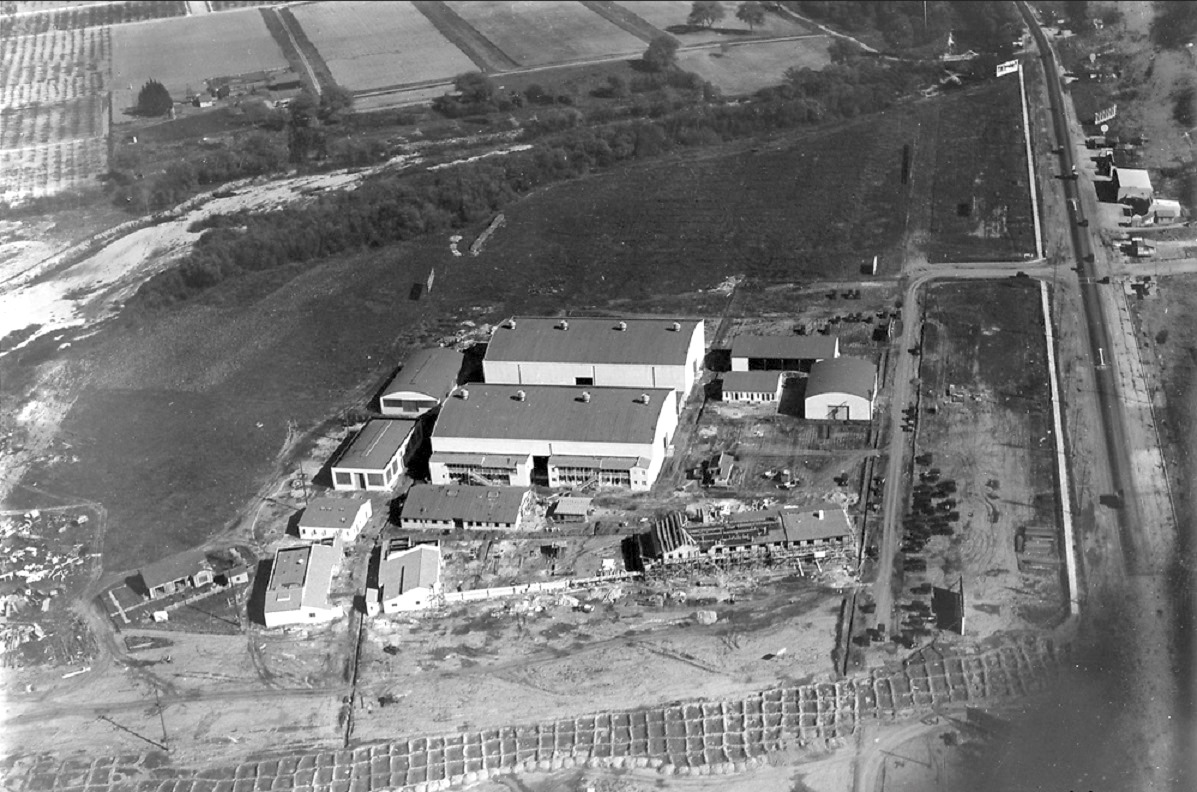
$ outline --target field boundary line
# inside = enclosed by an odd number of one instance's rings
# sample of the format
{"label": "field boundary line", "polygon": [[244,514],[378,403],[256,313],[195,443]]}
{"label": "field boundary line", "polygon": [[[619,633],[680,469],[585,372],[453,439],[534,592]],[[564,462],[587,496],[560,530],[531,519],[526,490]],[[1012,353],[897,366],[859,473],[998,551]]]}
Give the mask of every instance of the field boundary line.
{"label": "field boundary line", "polygon": [[1070,486],[1064,442],[1058,377],[1054,348],[1055,342],[1047,282],[1040,279],[1039,284],[1044,323],[1053,419],[1053,430],[1055,439],[1060,496],[1061,519],[1064,536],[1065,561],[1070,615],[1077,616],[1080,612],[1077,572],[1074,543],[1075,539],[1071,508]]}
{"label": "field boundary line", "polygon": [[1042,230],[1039,210],[1038,193],[1030,133],[1029,116],[1023,65],[1020,60],[1018,70],[1018,75],[1020,87],[1020,96],[1027,163],[1030,194],[1036,246],[1036,258],[1043,258],[1043,249]]}

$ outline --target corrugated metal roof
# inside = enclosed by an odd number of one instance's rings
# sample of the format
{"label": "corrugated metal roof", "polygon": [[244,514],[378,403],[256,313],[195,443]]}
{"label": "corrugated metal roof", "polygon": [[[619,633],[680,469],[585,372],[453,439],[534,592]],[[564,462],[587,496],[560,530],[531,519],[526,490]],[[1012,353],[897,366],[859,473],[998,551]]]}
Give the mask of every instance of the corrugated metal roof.
{"label": "corrugated metal roof", "polygon": [[416,425],[416,421],[401,419],[371,419],[358,434],[337,462],[333,467],[375,470],[383,470],[406,440]]}
{"label": "corrugated metal roof", "polygon": [[297,610],[302,607],[329,608],[328,593],[338,552],[333,546],[314,544],[281,548],[276,552],[266,593],[264,610],[271,613]]}
{"label": "corrugated metal roof", "polygon": [[563,497],[557,500],[554,509],[554,513],[558,515],[581,516],[587,515],[591,506],[592,499],[584,497]]}
{"label": "corrugated metal roof", "polygon": [[812,365],[805,394],[807,398],[817,395],[832,393],[844,393],[871,400],[876,385],[877,369],[871,361],[854,357],[840,357],[817,362]]}
{"label": "corrugated metal roof", "polygon": [[724,392],[776,393],[783,371],[748,371],[746,372],[727,372],[722,375],[722,388]]}
{"label": "corrugated metal roof", "polygon": [[384,599],[391,599],[416,588],[433,588],[439,580],[440,572],[440,551],[438,547],[430,545],[418,545],[412,548],[393,554],[381,561],[379,569],[379,585]]}
{"label": "corrugated metal roof", "polygon": [[[620,443],[653,443],[658,418],[667,404],[673,409],[673,391],[668,389],[588,388],[574,386],[504,385],[478,385],[460,391],[445,401],[433,432],[434,450],[437,438],[463,438]],[[648,396],[648,404],[638,401],[643,394]],[[583,401],[583,392],[590,394],[588,401]],[[521,401],[516,395],[522,392],[524,396]]]}
{"label": "corrugated metal roof", "polygon": [[451,349],[437,347],[418,350],[409,355],[400,371],[396,374],[382,394],[383,397],[401,392],[420,393],[436,399],[444,398],[456,385],[462,364],[463,357],[461,353]]}
{"label": "corrugated metal roof", "polygon": [[411,487],[402,509],[401,520],[417,520],[515,523],[528,490],[517,487],[493,487],[454,485],[439,486],[422,484]]}
{"label": "corrugated metal roof", "polygon": [[795,360],[816,360],[836,357],[838,348],[838,338],[834,336],[810,335],[779,335],[769,336],[750,334],[743,334],[734,338],[732,344],[732,358],[790,359]]}
{"label": "corrugated metal roof", "polygon": [[298,523],[300,527],[314,528],[318,529],[327,528],[345,528],[351,526],[356,518],[358,513],[367,501],[359,498],[347,498],[321,497],[311,500],[306,507]]}
{"label": "corrugated metal roof", "polygon": [[145,586],[150,589],[192,576],[201,569],[209,566],[205,553],[201,550],[193,550],[149,564],[142,568],[140,573]]}
{"label": "corrugated metal roof", "polygon": [[[485,358],[490,361],[679,365],[685,364],[692,336],[699,319],[662,319],[578,318],[516,317],[514,329],[507,322],[494,329]],[[563,320],[568,329],[562,329]]]}

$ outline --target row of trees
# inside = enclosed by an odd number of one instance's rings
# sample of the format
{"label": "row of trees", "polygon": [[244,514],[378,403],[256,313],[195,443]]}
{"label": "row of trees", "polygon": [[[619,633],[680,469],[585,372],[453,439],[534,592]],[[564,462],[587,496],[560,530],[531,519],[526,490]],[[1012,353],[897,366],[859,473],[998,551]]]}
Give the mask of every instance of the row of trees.
{"label": "row of trees", "polygon": [[372,247],[478,222],[534,188],[630,161],[654,157],[677,148],[707,145],[770,131],[815,124],[886,107],[917,78],[902,64],[860,62],[837,66],[823,72],[795,71],[785,89],[763,93],[750,101],[732,105],[693,105],[653,118],[616,121],[595,127],[571,127],[541,136],[533,149],[499,158],[413,175],[383,173],[366,180],[357,190],[327,195],[307,206],[213,220],[192,253],[179,266],[147,280],[129,303],[131,310],[152,309],[185,300],[230,277],[243,273],[313,260],[362,247]]}
{"label": "row of trees", "polygon": [[[722,3],[715,0],[697,0],[692,4],[687,22],[692,25],[710,28],[725,17],[725,10]],[[766,9],[763,3],[750,0],[739,4],[736,13],[736,18],[748,25],[751,30],[764,23],[766,16]]]}

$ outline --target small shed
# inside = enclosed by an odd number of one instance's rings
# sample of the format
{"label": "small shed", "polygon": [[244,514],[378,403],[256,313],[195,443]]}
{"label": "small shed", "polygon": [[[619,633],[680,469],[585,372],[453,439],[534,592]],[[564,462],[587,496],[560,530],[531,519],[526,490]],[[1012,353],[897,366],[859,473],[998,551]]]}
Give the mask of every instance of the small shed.
{"label": "small shed", "polygon": [[582,497],[562,497],[555,502],[549,510],[548,517],[555,522],[585,522],[591,511],[592,498]]}
{"label": "small shed", "polygon": [[1150,203],[1147,213],[1146,222],[1161,224],[1168,224],[1177,222],[1182,219],[1183,214],[1180,202],[1174,200],[1157,198]]}
{"label": "small shed", "polygon": [[248,584],[250,579],[250,570],[248,565],[244,564],[239,564],[225,570],[220,576],[223,584],[227,586]]}
{"label": "small shed", "polygon": [[775,402],[780,402],[783,385],[783,371],[733,371],[723,374],[721,397],[723,402],[757,404]]}

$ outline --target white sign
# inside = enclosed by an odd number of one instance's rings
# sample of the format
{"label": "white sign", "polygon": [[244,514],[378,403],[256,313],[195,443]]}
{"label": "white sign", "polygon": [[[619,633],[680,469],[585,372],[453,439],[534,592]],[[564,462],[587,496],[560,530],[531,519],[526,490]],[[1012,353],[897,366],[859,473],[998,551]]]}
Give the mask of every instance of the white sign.
{"label": "white sign", "polygon": [[1116,115],[1117,107],[1114,105],[1107,109],[1097,111],[1094,116],[1094,124],[1100,124],[1112,120]]}
{"label": "white sign", "polygon": [[1017,71],[1019,66],[1019,60],[1012,60],[998,64],[996,68],[996,76],[1000,77]]}

